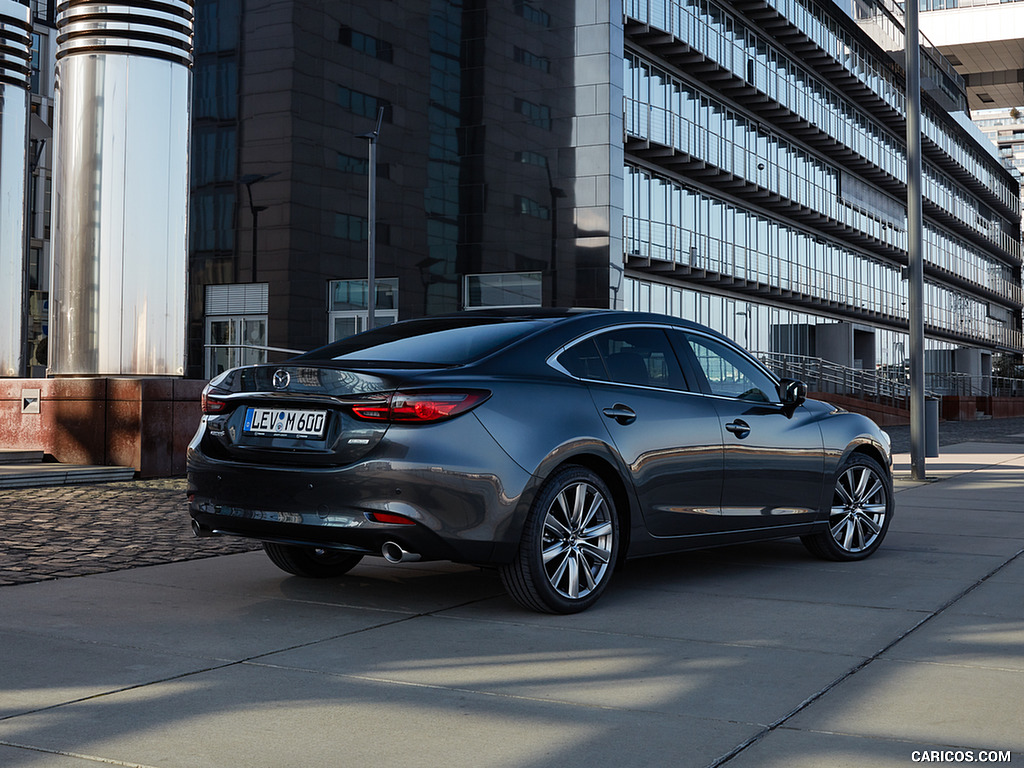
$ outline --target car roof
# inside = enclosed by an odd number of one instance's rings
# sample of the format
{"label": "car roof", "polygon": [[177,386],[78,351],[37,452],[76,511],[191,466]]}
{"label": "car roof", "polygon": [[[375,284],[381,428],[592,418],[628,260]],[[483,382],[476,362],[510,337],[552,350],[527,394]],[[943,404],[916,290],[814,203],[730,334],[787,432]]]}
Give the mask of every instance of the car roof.
{"label": "car roof", "polygon": [[581,325],[590,325],[589,320],[595,325],[601,325],[610,321],[614,323],[627,323],[631,322],[668,324],[687,329],[698,330],[711,335],[726,338],[716,331],[708,327],[692,321],[659,313],[599,308],[530,308],[475,309],[417,319],[443,320],[448,319],[464,321],[476,316],[483,322],[497,320],[549,320],[554,325],[561,325],[560,320],[568,323],[576,321]]}

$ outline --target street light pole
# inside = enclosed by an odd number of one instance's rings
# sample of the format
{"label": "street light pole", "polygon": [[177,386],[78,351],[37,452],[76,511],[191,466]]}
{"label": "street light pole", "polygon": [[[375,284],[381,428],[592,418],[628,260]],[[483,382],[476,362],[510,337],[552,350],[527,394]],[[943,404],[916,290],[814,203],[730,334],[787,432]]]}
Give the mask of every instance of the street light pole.
{"label": "street light pole", "polygon": [[924,394],[923,241],[920,75],[920,45],[918,0],[911,0],[905,4],[906,112],[907,152],[908,270],[910,366],[911,472],[911,479],[925,481],[925,398]]}
{"label": "street light pole", "polygon": [[376,145],[379,135],[384,112],[384,108],[380,107],[378,111],[376,125],[372,132],[359,135],[359,138],[368,139],[368,234],[367,269],[367,330],[372,330],[375,326],[375,308],[376,300],[375,267],[376,221]]}
{"label": "street light pole", "polygon": [[252,190],[253,185],[277,175],[276,171],[270,174],[246,174],[239,179],[240,183],[244,184],[247,190],[249,206],[252,217],[251,275],[251,282],[255,283],[257,279],[257,261],[258,247],[257,243],[258,233],[258,214],[267,209],[267,206],[254,206]]}

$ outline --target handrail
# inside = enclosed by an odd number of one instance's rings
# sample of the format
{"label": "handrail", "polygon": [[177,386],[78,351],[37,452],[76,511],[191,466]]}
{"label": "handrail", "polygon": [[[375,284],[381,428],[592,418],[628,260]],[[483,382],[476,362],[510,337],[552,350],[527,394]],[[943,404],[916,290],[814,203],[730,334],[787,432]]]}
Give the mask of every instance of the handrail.
{"label": "handrail", "polygon": [[305,350],[298,350],[261,345],[245,344],[204,344],[204,349],[217,349],[221,348],[242,349],[250,349],[264,351],[278,352],[292,354],[304,354]]}
{"label": "handrail", "polygon": [[[811,391],[850,395],[902,404],[910,403],[909,370],[904,366],[882,366],[872,370],[853,369],[821,358],[783,353],[761,353],[760,358],[776,375],[802,379]],[[1024,378],[1019,378],[989,375],[975,375],[957,372],[926,373],[926,398],[940,398],[944,396],[1005,397],[1024,397]]]}
{"label": "handrail", "polygon": [[813,391],[840,394],[847,394],[887,403],[903,405],[909,402],[910,392],[909,381],[904,372],[888,371],[883,369],[869,370],[850,368],[821,358],[783,353],[765,353],[760,356],[765,364],[778,375],[801,379]]}

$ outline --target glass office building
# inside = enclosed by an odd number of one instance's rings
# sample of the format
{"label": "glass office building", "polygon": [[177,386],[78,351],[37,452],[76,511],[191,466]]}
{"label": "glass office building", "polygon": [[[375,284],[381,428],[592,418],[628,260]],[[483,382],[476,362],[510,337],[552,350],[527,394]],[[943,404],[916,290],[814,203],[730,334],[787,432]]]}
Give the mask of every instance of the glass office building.
{"label": "glass office building", "polygon": [[[577,0],[356,0],[346,3],[197,0],[190,266],[189,376],[201,377],[272,353],[258,347],[304,350],[364,328],[367,315],[368,177],[375,173],[376,322],[484,307],[595,306],[658,311],[707,323],[759,352],[818,356],[856,369],[903,363],[907,346],[905,114],[901,68],[885,50],[902,48],[901,27],[884,9],[858,3],[860,18],[816,0]],[[990,373],[994,356],[1022,353],[1019,185],[963,118],[962,80],[930,52],[924,57],[930,90],[923,95],[926,333],[932,368]],[[369,168],[367,139],[381,115],[376,168]]]}

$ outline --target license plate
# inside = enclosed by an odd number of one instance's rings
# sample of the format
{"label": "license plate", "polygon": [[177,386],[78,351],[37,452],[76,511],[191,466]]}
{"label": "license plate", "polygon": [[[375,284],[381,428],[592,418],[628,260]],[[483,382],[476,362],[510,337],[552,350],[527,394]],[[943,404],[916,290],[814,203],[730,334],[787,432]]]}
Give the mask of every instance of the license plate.
{"label": "license plate", "polygon": [[323,436],[327,412],[318,410],[276,409],[251,407],[247,409],[243,431],[254,434],[277,435],[305,438]]}

